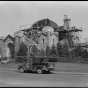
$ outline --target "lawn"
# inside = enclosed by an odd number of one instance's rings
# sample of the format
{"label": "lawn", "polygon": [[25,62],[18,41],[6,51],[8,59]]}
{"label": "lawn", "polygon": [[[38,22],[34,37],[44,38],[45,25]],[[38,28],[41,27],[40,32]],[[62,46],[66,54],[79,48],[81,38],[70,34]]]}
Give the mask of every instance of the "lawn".
{"label": "lawn", "polygon": [[18,65],[14,63],[7,63],[5,64],[0,64],[0,68],[3,69],[17,69]]}
{"label": "lawn", "polygon": [[60,71],[65,72],[63,71],[70,72],[82,72],[86,73],[87,72],[88,74],[88,64],[78,63],[65,63],[57,62],[59,63],[55,63],[55,69],[56,71]]}
{"label": "lawn", "polygon": [[[83,73],[88,73],[88,64],[76,63],[68,63],[56,62],[55,65],[55,71],[66,72],[83,72],[81,73],[85,72]],[[9,63],[5,64],[0,64],[0,68],[7,69],[15,69],[16,70],[18,65],[14,63]]]}

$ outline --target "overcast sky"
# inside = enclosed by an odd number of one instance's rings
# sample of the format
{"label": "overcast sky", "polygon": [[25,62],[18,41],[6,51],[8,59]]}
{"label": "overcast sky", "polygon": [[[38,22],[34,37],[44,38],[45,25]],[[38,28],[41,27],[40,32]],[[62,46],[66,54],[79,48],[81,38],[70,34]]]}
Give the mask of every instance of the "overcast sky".
{"label": "overcast sky", "polygon": [[0,1],[0,36],[7,36],[9,34],[13,36],[14,32],[18,31],[19,29],[20,31],[20,26],[28,24],[32,24],[37,21],[45,18],[49,18],[51,20],[55,22],[60,26],[64,25],[63,24],[64,15],[67,15],[71,20],[71,26],[82,27],[83,30],[82,35],[82,40],[83,42],[84,38],[88,37],[88,1],[83,1],[85,2],[81,1],[54,1],[56,2],[52,1]]}

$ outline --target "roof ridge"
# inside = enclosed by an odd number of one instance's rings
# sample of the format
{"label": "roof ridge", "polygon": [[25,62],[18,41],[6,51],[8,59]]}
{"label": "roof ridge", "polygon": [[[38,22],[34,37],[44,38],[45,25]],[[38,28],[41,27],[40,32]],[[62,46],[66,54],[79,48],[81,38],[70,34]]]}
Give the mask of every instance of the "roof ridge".
{"label": "roof ridge", "polygon": [[14,37],[13,37],[9,34],[4,38],[3,42],[4,41],[5,43],[5,41],[9,36],[13,41]]}
{"label": "roof ridge", "polygon": [[25,36],[26,37],[28,41],[30,41],[36,45],[37,45],[35,41],[33,41],[23,34],[23,36]]}

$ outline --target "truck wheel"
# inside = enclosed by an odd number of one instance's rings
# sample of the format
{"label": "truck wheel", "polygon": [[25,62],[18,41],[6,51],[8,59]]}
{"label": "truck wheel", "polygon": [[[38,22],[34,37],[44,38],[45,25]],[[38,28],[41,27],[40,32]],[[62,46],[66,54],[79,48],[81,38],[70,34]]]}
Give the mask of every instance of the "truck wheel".
{"label": "truck wheel", "polygon": [[42,69],[37,69],[37,73],[40,74],[42,74]]}
{"label": "truck wheel", "polygon": [[24,71],[23,67],[22,67],[19,69],[22,74]]}

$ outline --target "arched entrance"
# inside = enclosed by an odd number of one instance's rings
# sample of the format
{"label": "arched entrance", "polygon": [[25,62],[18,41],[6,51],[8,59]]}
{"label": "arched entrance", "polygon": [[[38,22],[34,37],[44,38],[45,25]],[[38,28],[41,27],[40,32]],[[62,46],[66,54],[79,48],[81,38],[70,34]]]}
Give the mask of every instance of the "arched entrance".
{"label": "arched entrance", "polygon": [[14,57],[14,45],[11,43],[10,43],[7,45],[9,49],[9,54],[12,60]]}
{"label": "arched entrance", "polygon": [[2,63],[6,63],[14,59],[14,38],[12,36],[8,35],[5,39],[3,39],[1,46],[1,61]]}
{"label": "arched entrance", "polygon": [[8,43],[6,46],[6,55],[5,55],[8,61],[12,61],[14,58],[14,47],[13,43]]}
{"label": "arched entrance", "polygon": [[12,61],[14,58],[14,38],[12,36],[8,35],[4,40],[3,42],[4,44],[4,50],[3,54],[4,52],[4,56],[3,56],[7,62]]}

